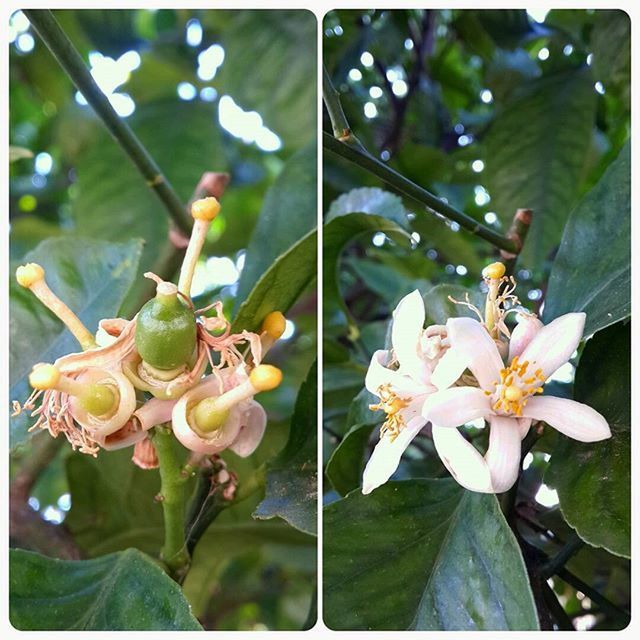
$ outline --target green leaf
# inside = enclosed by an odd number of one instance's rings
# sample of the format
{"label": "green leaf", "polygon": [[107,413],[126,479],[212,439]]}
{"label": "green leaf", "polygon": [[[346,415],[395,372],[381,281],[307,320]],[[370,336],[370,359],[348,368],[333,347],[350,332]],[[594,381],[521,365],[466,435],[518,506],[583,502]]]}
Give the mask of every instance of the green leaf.
{"label": "green leaf", "polygon": [[[140,266],[142,272],[156,270],[159,255],[168,241],[169,218],[164,206],[148,186],[121,149],[106,132],[101,131],[99,136],[79,157],[77,163],[77,195],[72,204],[78,232],[93,238],[120,240],[124,237],[139,237],[145,239],[145,247]],[[224,171],[227,165],[222,149],[221,138],[213,106],[198,102],[184,102],[171,99],[139,106],[129,120],[131,127],[160,167],[185,205],[192,196],[197,183],[205,171]],[[144,286],[144,280],[140,279],[135,291]]]}
{"label": "green leaf", "polygon": [[209,527],[196,546],[192,560],[192,565],[183,586],[185,595],[191,604],[195,615],[199,617],[205,613],[205,608],[212,595],[212,589],[225,569],[234,558],[254,551],[258,548],[272,548],[277,547],[285,549],[315,546],[317,540],[281,522],[257,522],[216,524]]}
{"label": "green leaf", "polygon": [[286,313],[298,298],[314,279],[317,273],[317,231],[314,230],[303,237],[288,250],[276,259],[258,281],[249,295],[240,306],[233,324],[233,332],[244,330],[255,331],[259,329],[264,318],[267,314],[275,310]]}
{"label": "green leaf", "polygon": [[439,284],[434,287],[423,296],[428,322],[432,324],[445,324],[448,319],[454,317],[472,317],[477,319],[477,315],[465,304],[457,304],[448,299],[451,298],[459,302],[465,302],[468,294],[470,303],[474,305],[482,311],[484,306],[484,295],[478,290],[471,290],[459,285]]}
{"label": "green leaf", "polygon": [[[261,10],[261,11],[227,12],[228,21],[220,36],[225,52],[225,60],[215,80],[216,87],[220,93],[228,93],[245,110],[258,110],[266,125],[282,138],[288,148],[300,148],[316,138],[316,84],[309,80],[316,77],[316,18],[310,11]],[[219,20],[217,15],[213,22],[216,27]]]}
{"label": "green leaf", "polygon": [[12,626],[21,630],[202,630],[201,626],[193,616],[179,586],[166,575],[157,564],[139,551],[131,549],[92,560],[66,561],[49,558],[28,551],[12,549],[10,553],[10,618]]}
{"label": "green leaf", "polygon": [[331,629],[368,630],[519,630],[538,629],[535,607],[518,545],[501,512],[495,496],[468,492],[451,480],[412,480],[388,483],[367,496],[354,492],[324,509],[324,621]]}
{"label": "green leaf", "polygon": [[555,75],[528,84],[528,90],[509,103],[495,119],[486,138],[486,166],[485,173],[492,206],[501,219],[503,228],[508,228],[517,208],[531,208],[535,215],[521,256],[526,265],[539,265],[559,242],[563,226],[577,195],[580,180],[589,149],[594,121],[596,98],[591,70],[587,68]]}
{"label": "green leaf", "polygon": [[343,496],[360,486],[364,465],[364,457],[367,445],[375,424],[355,424],[350,428],[332,454],[326,466],[325,473],[336,491]]}
{"label": "green leaf", "polygon": [[339,291],[338,274],[338,264],[341,253],[349,242],[365,232],[385,232],[408,240],[409,235],[405,229],[409,224],[406,210],[399,197],[377,188],[360,188],[343,195],[333,202],[327,215],[323,233],[323,268],[324,306],[323,311],[326,323],[340,308],[348,316],[348,311],[345,306]]}
{"label": "green leaf", "polygon": [[545,302],[544,315],[545,323],[568,312],[583,311],[587,314],[585,329],[586,336],[629,316],[631,312],[631,268],[630,147],[628,142],[595,187],[587,194],[571,214],[564,232],[561,245],[552,268]]}
{"label": "green leaf", "polygon": [[561,509],[567,521],[587,543],[593,546],[602,547],[617,555],[630,558],[631,424],[630,386],[631,376],[631,324],[618,323],[597,333],[585,346],[575,376],[575,399],[592,407],[604,415],[612,431],[612,438],[601,442],[583,443],[561,436],[552,457],[544,480],[557,489]]}
{"label": "green leaf", "polygon": [[72,505],[64,523],[72,534],[77,544],[87,556],[94,557],[131,547],[135,547],[151,555],[157,555],[163,541],[163,521],[161,505],[154,499],[160,490],[160,481],[158,472],[154,470],[142,470],[131,462],[132,448],[127,448],[119,451],[101,452],[97,458],[78,454],[70,456],[67,462],[67,473]]}
{"label": "green leaf", "polygon": [[315,142],[290,158],[274,183],[267,192],[260,215],[247,248],[246,259],[238,287],[236,300],[238,304],[244,300],[260,278],[280,255],[284,253],[302,237],[316,227],[317,217],[317,183],[316,176],[317,154]]}
{"label": "green leaf", "polygon": [[273,462],[267,464],[267,472],[265,496],[254,513],[254,518],[267,519],[279,516],[296,528],[307,533],[315,534],[317,527],[317,429],[317,367],[315,362],[299,392],[291,423],[289,438],[283,450]]}
{"label": "green leaf", "polygon": [[[97,331],[99,319],[116,316],[136,274],[142,247],[141,241],[133,240],[119,244],[83,238],[67,236],[46,240],[22,258],[24,262],[35,262],[43,266],[49,286],[78,316],[89,330]],[[19,286],[12,277],[10,287],[10,399],[24,402],[30,393],[27,377],[35,363],[53,361],[64,354],[81,350],[76,341],[60,321],[39,302],[31,292]],[[32,421],[26,411],[11,419],[11,446],[13,447],[28,438],[27,428]]]}

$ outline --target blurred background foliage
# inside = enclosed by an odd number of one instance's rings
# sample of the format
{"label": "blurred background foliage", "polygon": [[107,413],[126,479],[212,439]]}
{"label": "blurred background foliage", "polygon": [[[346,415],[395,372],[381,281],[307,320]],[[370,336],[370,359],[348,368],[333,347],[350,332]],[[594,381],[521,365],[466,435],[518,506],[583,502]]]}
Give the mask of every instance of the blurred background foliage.
{"label": "blurred background foliage", "polygon": [[[228,172],[232,179],[222,200],[223,210],[214,223],[193,283],[196,306],[203,307],[221,296],[230,317],[275,256],[267,236],[258,237],[246,254],[255,224],[297,215],[310,230],[315,224],[316,53],[314,15],[304,11],[214,11],[176,10],[57,10],[53,13],[90,68],[93,76],[116,110],[138,135],[186,204],[204,171]],[[138,238],[145,240],[138,275],[119,315],[132,316],[149,294],[141,274],[150,270],[172,279],[177,267],[175,250],[168,240],[169,225],[166,212],[30,26],[20,10],[10,18],[10,140],[13,160],[10,171],[10,255],[12,268],[42,240],[56,236],[121,241]],[[279,520],[263,523],[250,518],[262,496],[256,495],[230,509],[217,522],[219,538],[212,532],[197,552],[202,561],[184,590],[206,629],[299,629],[305,623],[311,604],[316,572],[315,540]],[[158,472],[143,472],[129,463],[130,451],[101,454],[96,462],[63,447],[43,472],[29,498],[29,508],[47,521],[71,532],[86,557],[133,546],[157,554],[163,533],[160,510],[152,498],[159,490]],[[268,358],[284,371],[284,383],[261,400],[270,415],[269,429],[259,451],[246,461],[229,454],[227,461],[243,480],[284,448],[297,393],[317,353],[314,285],[307,287],[288,315],[287,332]],[[18,474],[47,436],[42,435],[17,449],[12,458],[12,476]],[[259,263],[262,252],[274,256],[243,277],[245,260]],[[307,199],[308,217],[298,209],[294,196]],[[13,546],[29,546],[29,540],[12,539]],[[37,551],[55,556],[55,545]]]}
{"label": "blurred background foliage", "polygon": [[[547,284],[569,214],[604,174],[623,149],[630,135],[630,20],[623,11],[569,10],[539,11],[511,10],[339,10],[328,13],[323,22],[324,64],[337,91],[351,130],[369,152],[403,175],[493,229],[506,233],[517,207],[533,208],[534,221],[515,270],[520,300],[532,311],[543,312]],[[390,314],[401,297],[418,287],[426,297],[429,320],[443,322],[453,311],[446,294],[462,299],[465,290],[479,296],[480,269],[500,256],[491,245],[394,190],[369,172],[325,150],[323,179],[325,223],[324,342],[324,429],[325,503],[332,503],[359,486],[364,463],[377,440],[377,417],[366,406],[375,399],[361,387],[373,351],[386,347]],[[518,499],[522,508],[522,534],[530,544],[553,555],[571,531],[561,514],[556,491],[542,481],[558,436],[549,429],[527,457]],[[623,608],[630,606],[629,561],[600,549],[585,547],[567,566]],[[575,628],[620,629],[621,618],[594,605],[585,594],[555,577],[551,583]],[[425,429],[405,454],[394,479],[448,476]],[[369,225],[352,229],[334,281],[327,276],[328,242],[340,213],[365,212]],[[625,224],[625,189],[610,186],[597,228],[604,235],[601,247],[582,250],[592,257],[607,254],[606,234]],[[624,455],[611,462],[624,477],[616,492],[629,520],[628,446]],[[570,363],[555,375],[553,394],[571,395],[575,368]],[[628,268],[628,237],[614,240],[623,270]],[[625,382],[618,402],[629,413]],[[571,272],[576,278],[591,282],[589,273]],[[323,130],[333,130],[325,109]],[[485,437],[469,429],[469,438]]]}

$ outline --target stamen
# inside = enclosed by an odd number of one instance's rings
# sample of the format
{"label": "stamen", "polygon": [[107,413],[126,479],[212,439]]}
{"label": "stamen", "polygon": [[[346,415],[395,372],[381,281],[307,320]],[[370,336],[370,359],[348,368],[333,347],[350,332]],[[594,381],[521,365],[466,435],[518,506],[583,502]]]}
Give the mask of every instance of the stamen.
{"label": "stamen", "polygon": [[390,383],[379,386],[377,394],[380,398],[380,403],[370,405],[369,408],[373,411],[381,410],[387,414],[387,418],[380,428],[380,439],[388,433],[392,443],[395,440],[405,425],[401,411],[409,405],[409,400],[398,397],[391,389]]}

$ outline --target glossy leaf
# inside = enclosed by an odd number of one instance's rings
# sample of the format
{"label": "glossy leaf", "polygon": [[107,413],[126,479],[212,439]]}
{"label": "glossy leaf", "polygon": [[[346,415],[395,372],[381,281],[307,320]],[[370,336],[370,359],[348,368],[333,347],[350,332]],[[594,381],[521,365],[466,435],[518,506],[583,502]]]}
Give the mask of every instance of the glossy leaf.
{"label": "glossy leaf", "polygon": [[314,230],[303,237],[284,253],[280,255],[262,275],[248,296],[240,306],[233,324],[233,331],[247,330],[254,331],[259,329],[265,316],[272,311],[277,310],[285,314],[298,298],[314,279],[317,273],[317,232]]}
{"label": "glossy leaf", "polygon": [[[355,424],[350,428],[332,454],[326,466],[325,473],[335,490],[343,496],[360,486],[364,465],[365,451],[375,424]],[[371,420],[375,419],[372,413]]]}
{"label": "glossy leaf", "polygon": [[545,300],[544,321],[548,322],[564,313],[583,310],[587,315],[584,335],[590,334],[629,316],[631,312],[630,258],[631,254],[630,165],[630,147],[629,142],[596,185],[584,198],[571,214],[564,232],[561,245],[553,265]]}
{"label": "glossy leaf", "polygon": [[139,551],[132,549],[90,560],[66,561],[50,558],[24,550],[12,549],[10,553],[10,598],[9,613],[12,626],[21,630],[73,630],[96,631],[119,630],[201,630],[201,626],[193,616],[179,586],[168,577],[156,563]]}
{"label": "glossy leaf", "polygon": [[522,255],[523,263],[529,266],[538,266],[559,242],[566,217],[575,201],[591,138],[595,114],[595,95],[591,70],[587,69],[566,72],[533,82],[496,117],[486,138],[486,184],[491,197],[491,205],[500,217],[504,228],[508,228],[517,208],[530,208],[535,213]]}
{"label": "glossy leaf", "polygon": [[631,425],[630,383],[631,379],[631,335],[630,324],[618,323],[598,333],[586,344],[576,372],[575,383],[575,399],[591,406],[606,417],[613,435],[609,440],[586,444],[562,436],[552,455],[550,464],[545,480],[557,489],[562,511],[567,521],[587,543],[593,546],[602,547],[615,554],[630,557]]}
{"label": "glossy leaf", "polygon": [[[135,277],[143,243],[137,240],[119,244],[70,236],[45,240],[34,250],[23,256],[22,263],[35,262],[43,266],[49,286],[78,316],[90,331],[97,331],[99,319],[116,316]],[[10,399],[24,403],[31,391],[27,379],[33,365],[42,362],[52,362],[62,355],[80,350],[77,341],[58,319],[41,304],[30,291],[19,286],[12,276],[10,286],[10,366],[11,378]],[[32,422],[27,411],[11,419],[11,447],[17,445],[28,437],[27,429]]]}
{"label": "glossy leaf", "polygon": [[315,142],[290,158],[276,180],[266,194],[258,220],[247,248],[246,258],[239,284],[236,300],[238,304],[244,300],[261,277],[278,257],[284,253],[302,237],[314,229],[317,222],[317,182],[316,175],[317,155]]}
{"label": "glossy leaf", "polygon": [[304,532],[315,534],[317,529],[317,495],[318,489],[317,474],[317,368],[315,363],[299,391],[292,419],[288,441],[280,455],[271,463],[267,463],[267,472],[265,496],[253,516],[260,519],[267,519],[279,516],[296,528]]}
{"label": "glossy leaf", "polygon": [[472,317],[477,319],[478,317],[469,307],[464,304],[455,304],[450,298],[458,302],[466,302],[467,295],[471,304],[483,311],[485,297],[478,289],[474,290],[457,285],[440,284],[434,287],[423,296],[427,318],[429,324],[446,324],[447,319],[453,317]]}
{"label": "glossy leaf", "polygon": [[324,509],[324,621],[331,629],[368,630],[507,630],[538,629],[538,623],[526,571],[518,545],[501,512],[495,496],[468,492],[450,480],[413,480],[388,483],[367,496],[354,492]]}

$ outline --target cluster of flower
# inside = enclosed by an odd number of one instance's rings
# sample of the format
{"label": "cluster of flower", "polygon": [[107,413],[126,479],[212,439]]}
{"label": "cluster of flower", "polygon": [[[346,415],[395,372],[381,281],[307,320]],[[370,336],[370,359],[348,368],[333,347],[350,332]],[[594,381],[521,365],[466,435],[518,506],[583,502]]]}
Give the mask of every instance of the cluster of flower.
{"label": "cluster of flower", "polygon": [[[483,269],[483,277],[488,289],[484,315],[468,301],[460,303],[472,309],[479,318],[461,317],[447,319],[446,325],[433,325],[424,329],[425,309],[421,295],[417,290],[404,297],[394,311],[390,350],[379,350],[374,354],[366,376],[366,388],[381,399],[369,408],[386,413],[379,440],[364,472],[363,493],[368,493],[386,482],[398,467],[401,455],[420,431],[430,422],[434,445],[443,463],[458,483],[471,490],[486,493],[506,492],[515,482],[520,469],[521,445],[533,422],[546,423],[567,436],[587,443],[609,438],[611,433],[605,418],[589,406],[567,399],[543,395],[545,381],[572,357],[582,338],[586,315],[582,313],[568,313],[545,325],[533,314],[523,309],[514,293],[516,280],[505,276],[505,266],[498,262]],[[457,427],[478,420],[489,423],[489,444],[484,457]],[[516,313],[517,324],[511,332],[505,322],[506,314]]]}
{"label": "cluster of flower", "polygon": [[[253,398],[259,392],[273,389],[281,383],[282,374],[278,368],[261,363],[267,351],[285,331],[285,317],[276,310],[265,317],[260,334],[250,332],[232,333],[220,302],[196,311],[189,295],[195,267],[210,225],[221,209],[217,199],[210,197],[193,202],[191,209],[194,223],[177,286],[149,273],[144,275],[157,281],[156,296],[147,302],[132,320],[118,318],[101,320],[95,337],[79,319],[48,287],[43,268],[33,263],[19,267],[16,274],[19,284],[31,290],[39,300],[62,320],[80,343],[83,351],[62,356],[52,364],[37,364],[28,378],[34,391],[24,405],[14,403],[15,411],[29,410],[37,420],[31,429],[47,429],[54,438],[63,433],[75,449],[96,456],[100,448],[113,450],[135,445],[133,461],[143,468],[155,468],[158,463],[149,434],[152,427],[170,423],[176,438],[197,455],[211,456],[229,448],[242,457],[250,455],[261,441],[266,425],[265,411]],[[212,372],[204,377],[208,365]]]}

